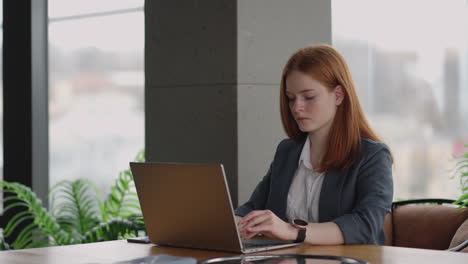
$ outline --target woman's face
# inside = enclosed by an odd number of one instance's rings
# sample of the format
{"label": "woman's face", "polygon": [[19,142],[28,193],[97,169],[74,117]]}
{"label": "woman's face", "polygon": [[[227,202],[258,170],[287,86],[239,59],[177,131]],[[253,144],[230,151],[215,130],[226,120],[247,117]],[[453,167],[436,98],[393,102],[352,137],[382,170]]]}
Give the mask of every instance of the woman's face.
{"label": "woman's face", "polygon": [[293,71],[286,77],[286,95],[289,101],[289,107],[292,114],[297,123],[299,128],[302,132],[315,133],[319,131],[323,131],[327,133],[333,121],[337,107],[343,101],[343,92],[341,86],[337,86],[333,91],[329,92],[327,88],[319,82],[308,75],[299,71]]}

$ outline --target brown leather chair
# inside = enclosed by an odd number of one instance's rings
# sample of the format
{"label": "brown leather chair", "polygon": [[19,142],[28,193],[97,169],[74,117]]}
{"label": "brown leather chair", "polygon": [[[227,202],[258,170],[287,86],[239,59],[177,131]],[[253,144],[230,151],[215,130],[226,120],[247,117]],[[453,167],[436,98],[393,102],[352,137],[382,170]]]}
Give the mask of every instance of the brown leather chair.
{"label": "brown leather chair", "polygon": [[[468,208],[458,208],[452,204],[454,201],[445,199],[420,199],[418,200],[411,200],[394,202],[392,206],[392,212],[387,215],[384,224],[384,229],[387,236],[386,245],[393,246],[416,248],[447,250],[468,252]],[[442,205],[444,204],[451,204],[453,206]],[[461,244],[462,246],[455,248]]]}

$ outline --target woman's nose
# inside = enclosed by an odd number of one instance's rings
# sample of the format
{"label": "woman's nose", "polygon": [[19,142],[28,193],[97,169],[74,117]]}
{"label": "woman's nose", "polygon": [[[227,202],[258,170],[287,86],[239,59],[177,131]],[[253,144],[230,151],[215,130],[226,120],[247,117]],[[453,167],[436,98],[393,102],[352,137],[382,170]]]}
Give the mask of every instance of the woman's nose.
{"label": "woman's nose", "polygon": [[292,107],[293,112],[298,113],[303,111],[304,107],[304,105],[302,101],[298,99],[294,100]]}

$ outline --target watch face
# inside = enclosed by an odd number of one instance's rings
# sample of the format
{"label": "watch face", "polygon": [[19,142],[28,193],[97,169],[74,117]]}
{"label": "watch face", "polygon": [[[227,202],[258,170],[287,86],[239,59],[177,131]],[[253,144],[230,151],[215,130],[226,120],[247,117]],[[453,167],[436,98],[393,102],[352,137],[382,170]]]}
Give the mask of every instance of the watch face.
{"label": "watch face", "polygon": [[305,221],[300,219],[295,219],[294,218],[293,223],[300,226],[306,226],[309,224]]}

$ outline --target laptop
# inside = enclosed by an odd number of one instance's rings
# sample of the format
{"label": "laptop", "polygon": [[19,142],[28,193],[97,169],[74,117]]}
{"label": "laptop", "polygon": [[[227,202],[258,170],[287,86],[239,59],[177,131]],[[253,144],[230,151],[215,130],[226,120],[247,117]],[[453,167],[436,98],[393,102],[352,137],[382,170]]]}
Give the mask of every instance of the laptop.
{"label": "laptop", "polygon": [[159,245],[214,250],[241,253],[248,253],[287,247],[299,244],[287,241],[283,241],[256,239],[241,240],[237,227],[223,165],[160,163],[145,162],[141,163],[131,162],[130,164],[149,239],[153,243]]}

